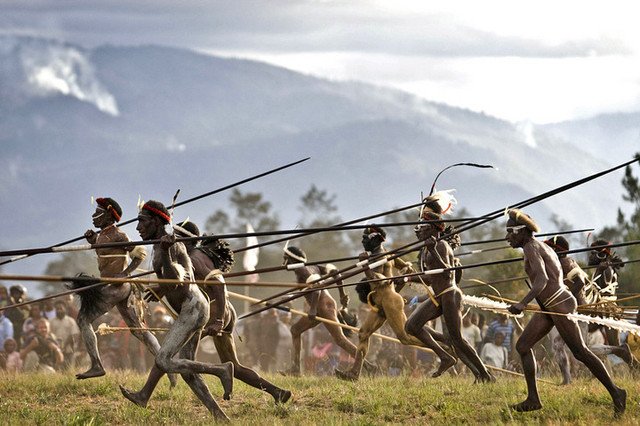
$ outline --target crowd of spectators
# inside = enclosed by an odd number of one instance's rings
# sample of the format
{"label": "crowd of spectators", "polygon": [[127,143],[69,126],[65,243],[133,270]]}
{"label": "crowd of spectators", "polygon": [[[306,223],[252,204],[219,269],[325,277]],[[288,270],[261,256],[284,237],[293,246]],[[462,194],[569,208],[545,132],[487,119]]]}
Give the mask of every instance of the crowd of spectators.
{"label": "crowd of spectators", "polygon": [[[68,369],[78,370],[87,365],[88,361],[76,322],[77,304],[70,295],[0,311],[0,369],[12,373],[33,371],[52,372]],[[293,319],[290,313],[273,309],[238,322],[235,332],[240,362],[263,372],[286,371],[291,361],[292,342],[289,330]],[[492,315],[487,322],[485,312],[468,311],[463,318],[462,335],[476,350],[485,364],[504,369],[519,370],[519,358],[515,353],[514,347],[519,332],[514,321],[504,315]],[[119,331],[127,327],[115,310],[96,320],[94,328],[102,324],[116,329],[106,333],[99,332],[98,343],[103,363],[107,369],[128,369],[145,372],[153,365],[153,357],[131,333]],[[427,374],[435,368],[435,357],[429,353],[375,337],[371,341],[368,359],[379,367],[380,373],[394,376],[402,374],[420,375]],[[338,347],[324,327],[318,326],[304,333],[302,337],[303,370],[308,374],[333,375],[336,368],[348,368],[352,362],[346,353]],[[160,341],[173,320],[170,312],[160,304],[149,305],[144,321],[148,327],[156,329],[155,333]],[[26,290],[17,284],[8,288],[0,284],[0,308],[24,302],[27,297]],[[201,345],[197,358],[210,362],[219,361],[211,338],[205,338]],[[590,345],[604,344],[606,336],[600,327],[591,326],[585,340]],[[546,349],[535,352],[540,361],[552,362],[553,358]],[[365,318],[368,308],[367,304],[361,304],[357,313],[360,318]],[[395,337],[387,324],[378,333]],[[441,322],[437,320],[428,325],[443,333]],[[454,370],[461,373],[465,371],[460,362]],[[348,337],[357,344],[357,335],[348,333]]]}
{"label": "crowd of spectators", "polygon": [[[76,313],[68,304],[70,299],[66,297],[54,301],[50,299],[41,303],[35,303],[19,307],[11,307],[0,312],[0,369],[12,372],[32,371],[53,372],[69,367],[73,361],[78,348],[79,338],[79,330],[74,318],[68,315],[69,311]],[[0,307],[4,307],[22,303],[26,301],[27,296],[25,288],[19,285],[12,286],[8,289],[0,284]]]}

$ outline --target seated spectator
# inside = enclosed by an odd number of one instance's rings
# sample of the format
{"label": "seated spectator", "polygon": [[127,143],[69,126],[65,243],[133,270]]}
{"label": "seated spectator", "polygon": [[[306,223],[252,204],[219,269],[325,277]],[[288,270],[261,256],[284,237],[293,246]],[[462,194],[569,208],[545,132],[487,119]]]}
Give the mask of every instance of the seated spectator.
{"label": "seated spectator", "polygon": [[488,365],[500,368],[506,368],[508,364],[508,351],[503,345],[505,336],[502,332],[498,331],[494,333],[494,342],[486,342],[481,350],[480,357],[485,364]]}
{"label": "seated spectator", "polygon": [[10,338],[13,339],[14,337],[14,328],[12,322],[4,315],[4,311],[0,311],[0,348],[2,348],[5,340]]}
{"label": "seated spectator", "polygon": [[13,338],[9,338],[4,341],[4,346],[3,344],[4,351],[0,352],[0,369],[13,373],[22,371],[22,360],[20,354],[17,350],[17,342]]}
{"label": "seated spectator", "polygon": [[22,328],[22,335],[23,343],[25,343],[29,340],[35,335],[36,331],[36,327],[35,325],[37,321],[43,318],[42,312],[39,304],[35,303],[29,306],[29,315],[24,322]]}
{"label": "seated spectator", "polygon": [[499,314],[489,325],[484,340],[486,342],[495,342],[495,333],[499,332],[503,334],[503,342],[502,344],[506,349],[509,354],[512,352],[512,346],[515,342],[514,336],[515,328],[511,320],[504,314]]}
{"label": "seated spectator", "polygon": [[49,321],[44,318],[42,318],[35,323],[35,333],[31,339],[25,341],[24,347],[20,352],[20,356],[24,363],[24,367],[25,371],[32,371],[53,372],[62,367],[64,356],[54,337],[50,334]]}
{"label": "seated spectator", "polygon": [[80,332],[77,324],[74,319],[67,315],[67,306],[65,302],[61,301],[57,301],[55,304],[55,314],[54,318],[50,320],[50,326],[51,334],[55,336],[64,356],[64,368],[73,367],[73,364],[75,356],[75,350],[79,341]]}

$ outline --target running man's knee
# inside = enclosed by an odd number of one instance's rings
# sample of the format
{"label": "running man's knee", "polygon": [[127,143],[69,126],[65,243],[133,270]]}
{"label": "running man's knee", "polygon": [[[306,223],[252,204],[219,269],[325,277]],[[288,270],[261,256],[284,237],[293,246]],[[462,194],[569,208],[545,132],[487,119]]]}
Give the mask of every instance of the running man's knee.
{"label": "running man's knee", "polygon": [[586,346],[582,345],[577,347],[571,348],[571,351],[575,358],[579,361],[583,363],[590,357],[591,354],[594,358],[595,356]]}
{"label": "running man's knee", "polygon": [[411,318],[405,323],[404,329],[407,334],[414,336],[418,334],[422,328],[418,321],[412,321]]}
{"label": "running man's knee", "polygon": [[166,372],[170,369],[171,365],[171,357],[168,353],[161,351],[156,355],[155,362],[156,366],[161,370],[165,372]]}

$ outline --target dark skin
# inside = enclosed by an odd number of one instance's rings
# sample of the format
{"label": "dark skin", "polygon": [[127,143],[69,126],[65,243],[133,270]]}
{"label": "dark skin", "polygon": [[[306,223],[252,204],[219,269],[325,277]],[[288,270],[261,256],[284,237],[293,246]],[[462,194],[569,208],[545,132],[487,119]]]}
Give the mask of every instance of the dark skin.
{"label": "dark skin", "polygon": [[[151,332],[141,330],[141,323],[133,307],[129,306],[128,301],[131,291],[131,284],[127,283],[120,284],[108,284],[101,288],[101,309],[80,309],[77,320],[83,342],[91,361],[91,366],[86,372],[77,374],[76,379],[84,379],[103,376],[105,372],[98,350],[96,337],[92,324],[95,320],[115,306],[129,328],[133,328],[132,334],[146,346],[153,355],[157,354],[160,346],[155,336]],[[133,251],[130,264],[126,265],[126,249],[97,249],[99,271],[102,277],[112,277],[119,278],[126,277],[138,267],[144,259],[144,255],[137,257]],[[122,241],[127,239],[116,228],[116,221],[110,212],[98,206],[92,217],[93,225],[102,230],[98,233],[91,230],[85,231],[85,237],[90,244],[114,241]],[[171,376],[172,387],[175,385],[176,378]]]}
{"label": "dark skin", "polygon": [[[456,275],[451,271],[446,271],[439,274],[433,274],[428,276],[429,283],[435,293],[437,305],[427,296],[424,301],[412,314],[407,321],[405,328],[407,332],[415,336],[427,346],[433,349],[441,358],[439,369],[432,376],[437,377],[455,364],[456,360],[442,349],[435,340],[452,345],[461,358],[474,374],[477,381],[487,382],[496,380],[488,371],[472,346],[461,335],[462,317],[462,293],[456,290],[449,291],[455,284]],[[418,239],[425,242],[425,248],[421,254],[421,260],[424,271],[450,268],[457,263],[449,244],[443,240],[438,240],[441,231],[438,227],[428,224],[417,227],[416,234]],[[424,327],[427,322],[442,315],[449,335],[448,339],[431,329]]]}
{"label": "dark skin", "polygon": [[[308,316],[303,316],[291,326],[290,330],[292,335],[293,344],[292,359],[292,366],[284,374],[296,376],[300,375],[301,336],[306,331],[315,327],[321,323],[315,317],[324,318],[335,322],[339,322],[336,302],[326,289],[305,294],[305,298],[309,306]],[[305,284],[310,276],[315,274],[327,278],[337,277],[336,273],[323,266],[312,265],[294,269],[297,283]],[[350,356],[355,357],[356,353],[356,346],[346,338],[341,327],[334,324],[322,323],[330,334],[337,345],[347,352]],[[284,254],[283,265],[298,263],[301,261],[292,258]],[[349,300],[343,289],[340,288],[342,306],[346,307]],[[340,285],[342,280],[337,281]]]}
{"label": "dark skin", "polygon": [[[610,254],[603,250],[594,250],[589,253],[588,264],[592,266],[597,266],[593,273],[594,280],[597,286],[601,289],[601,295],[603,299],[608,297],[609,298],[615,300],[615,287],[618,281],[617,273],[613,267]],[[607,342],[611,345],[617,346],[620,345],[620,340],[618,331],[610,328],[605,328],[606,332]],[[613,283],[614,289],[609,291],[602,291]]]}
{"label": "dark skin", "polygon": [[[586,274],[584,274],[575,260],[565,255],[559,255],[565,283],[578,302],[578,306],[587,304],[584,290],[586,283]],[[635,368],[636,363],[627,344],[619,345],[599,345],[590,349],[601,358],[611,353],[616,355],[622,359],[633,368]],[[564,359],[560,356],[561,361],[559,361],[560,367],[564,377],[564,382],[567,382],[568,372],[568,360],[565,355]],[[612,335],[616,337],[611,340],[615,342],[618,337],[618,330],[607,329],[607,336]],[[558,342],[557,346],[558,350],[564,351],[564,345]],[[576,268],[583,273],[576,273]]]}
{"label": "dark skin", "polygon": [[209,321],[209,304],[197,285],[189,283],[181,272],[191,271],[192,265],[185,246],[175,241],[175,235],[168,235],[165,230],[164,223],[159,217],[142,210],[138,217],[137,231],[144,240],[161,239],[161,243],[154,246],[153,268],[159,278],[185,280],[182,284],[155,287],[155,292],[160,298],[165,296],[170,306],[179,314],[165,336],[165,339],[155,359],[155,363],[142,390],[136,393],[120,386],[121,391],[126,398],[137,405],[145,407],[160,378],[167,373],[179,373],[194,393],[216,419],[228,421],[228,418],[215,401],[201,375],[210,374],[220,377],[225,393],[225,399],[229,399],[232,390],[233,378],[233,364],[229,362],[220,366],[194,361],[202,329]]}
{"label": "dark skin", "polygon": [[[536,362],[532,349],[535,344],[548,334],[552,327],[556,327],[560,335],[576,358],[583,363],[605,387],[611,395],[614,405],[614,412],[617,416],[622,414],[626,407],[626,392],[615,385],[599,358],[586,347],[577,324],[565,316],[535,313],[515,345],[521,358],[528,391],[528,396],[524,401],[511,407],[517,411],[531,411],[541,409],[542,405],[538,394],[536,380]],[[523,248],[525,270],[531,282],[530,290],[521,302],[509,307],[509,311],[514,314],[520,314],[530,302],[536,299],[541,309],[559,313],[568,313],[575,312],[577,305],[575,298],[565,289],[557,300],[562,302],[545,307],[545,302],[561,288],[562,272],[559,260],[551,248],[534,238],[532,232],[526,227],[522,228],[516,221],[510,218],[507,223],[507,233],[505,238],[512,248]]]}
{"label": "dark skin", "polygon": [[[337,377],[344,380],[353,381],[358,380],[369,349],[369,341],[371,336],[388,321],[389,325],[392,329],[401,343],[406,345],[425,346],[422,342],[415,337],[410,335],[405,331],[406,315],[404,311],[405,300],[396,290],[392,278],[394,265],[403,265],[400,267],[407,267],[407,263],[401,260],[400,262],[392,264],[388,262],[373,269],[367,269],[363,272],[368,279],[381,279],[383,280],[370,283],[373,294],[371,298],[378,310],[370,310],[358,333],[358,342],[355,360],[351,369],[347,371],[335,370]],[[377,239],[377,245],[368,245],[370,238],[363,238],[363,244],[367,252],[359,254],[359,260],[366,260],[372,255],[377,255],[385,252],[382,243],[382,239]]]}
{"label": "dark skin", "polygon": [[[286,403],[291,397],[290,391],[279,388],[263,378],[255,371],[243,365],[239,362],[233,336],[233,330],[235,323],[235,312],[232,305],[227,301],[226,289],[225,285],[205,285],[200,288],[207,293],[210,301],[210,318],[202,333],[201,337],[210,336],[212,337],[221,362],[231,362],[234,366],[234,377],[257,389],[262,390],[270,394],[277,403]],[[197,249],[195,242],[187,242],[185,245],[193,266],[194,278],[198,281],[204,281],[215,268],[211,259],[204,253]],[[138,401],[146,404],[147,400],[140,399],[152,393],[147,391],[139,396]],[[213,277],[208,277],[209,281],[219,281]]]}

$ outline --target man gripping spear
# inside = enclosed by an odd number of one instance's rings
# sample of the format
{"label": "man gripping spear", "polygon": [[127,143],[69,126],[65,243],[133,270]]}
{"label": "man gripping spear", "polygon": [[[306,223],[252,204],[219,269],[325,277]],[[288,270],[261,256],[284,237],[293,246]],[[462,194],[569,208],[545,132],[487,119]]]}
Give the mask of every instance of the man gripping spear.
{"label": "man gripping spear", "polygon": [[[229,301],[225,285],[205,285],[200,287],[210,300],[210,318],[201,336],[211,336],[213,340],[221,362],[232,362],[234,366],[234,377],[257,389],[265,391],[273,397],[276,403],[285,403],[291,398],[291,391],[279,388],[262,377],[256,372],[240,363],[237,356],[234,339],[232,334],[235,326],[236,314],[234,307]],[[233,263],[233,254],[229,248],[227,243],[217,239],[202,245],[198,244],[194,241],[188,241],[185,245],[193,266],[193,276],[198,281],[213,281],[223,284],[222,272],[227,272]],[[157,380],[154,379],[139,392],[135,393],[122,389],[124,396],[141,406],[146,406]],[[199,237],[199,228],[192,222],[186,220],[178,225],[174,225],[174,230],[177,236],[184,237]]]}
{"label": "man gripping spear", "polygon": [[[404,327],[407,320],[404,310],[405,302],[403,297],[397,292],[393,277],[396,273],[394,269],[404,273],[412,271],[411,264],[398,257],[390,262],[385,262],[381,265],[364,270],[367,280],[378,280],[365,286],[363,282],[356,288],[363,303],[367,303],[372,307],[358,333],[358,343],[356,357],[351,369],[347,371],[335,370],[336,376],[341,379],[353,381],[358,380],[369,348],[369,339],[387,321],[401,343],[407,345],[426,346],[435,350],[435,348],[423,343],[406,332]],[[360,254],[360,260],[365,261],[374,255],[376,258],[383,257],[386,251],[383,246],[386,236],[385,231],[378,227],[373,226],[364,230],[362,242],[365,252]],[[438,356],[449,356],[442,349]]]}
{"label": "man gripping spear", "polygon": [[[91,366],[88,371],[76,375],[76,379],[85,379],[104,375],[105,371],[100,358],[97,346],[97,339],[92,326],[92,322],[115,306],[125,322],[132,330],[133,335],[144,343],[152,354],[156,355],[160,346],[155,336],[150,331],[141,331],[141,323],[130,300],[136,293],[132,291],[132,285],[128,283],[121,284],[109,284],[77,293],[80,301],[80,308],[77,320],[83,341],[91,362]],[[92,217],[93,225],[101,230],[97,233],[92,230],[85,231],[85,237],[90,244],[102,244],[112,242],[125,242],[130,241],[127,235],[117,227],[116,223],[120,221],[122,214],[122,210],[118,203],[111,198],[97,198],[96,203],[96,209]],[[142,246],[130,246],[119,248],[108,248],[96,249],[98,260],[98,267],[101,277],[120,278],[126,277],[137,268],[146,257],[146,249]],[[88,285],[90,281],[76,280],[70,285],[74,289],[79,289]],[[169,377],[174,386],[176,377]]]}
{"label": "man gripping spear", "polygon": [[[429,283],[436,293],[431,295],[431,289],[427,288],[428,296],[422,297],[423,303],[414,311],[405,324],[405,328],[408,333],[416,337],[428,347],[434,350],[440,357],[440,365],[433,377],[441,375],[456,362],[454,358],[445,352],[434,340],[438,340],[452,345],[458,355],[474,374],[476,381],[483,382],[495,381],[494,377],[490,374],[472,346],[462,337],[461,330],[462,293],[457,285],[461,278],[459,269],[455,274],[451,271],[444,271],[438,274],[429,275]],[[452,247],[446,239],[440,238],[445,229],[445,224],[441,222],[416,225],[416,235],[419,240],[427,242],[425,247],[420,250],[419,260],[422,272],[451,268],[459,265],[459,261],[454,257]],[[441,191],[427,197],[421,215],[422,220],[439,220],[443,214],[449,210],[454,199],[445,191]],[[427,322],[441,316],[445,326],[448,333],[448,338],[424,327]],[[452,234],[453,238],[457,239],[459,246],[459,238],[458,234]]]}
{"label": "man gripping spear", "polygon": [[150,200],[143,205],[138,216],[137,229],[143,240],[160,239],[160,243],[154,245],[152,266],[158,278],[179,279],[180,284],[159,287],[155,291],[151,291],[151,300],[156,300],[164,296],[178,315],[166,335],[163,343],[155,358],[155,363],[142,390],[138,392],[132,392],[121,386],[122,394],[133,403],[145,407],[158,381],[165,373],[179,373],[194,393],[216,419],[229,420],[213,398],[201,374],[211,374],[219,377],[224,388],[224,398],[229,399],[232,391],[234,366],[232,362],[227,362],[222,365],[215,365],[194,360],[203,327],[207,324],[210,316],[208,299],[193,281],[193,266],[184,244],[176,241],[175,234],[168,235],[165,226],[171,223],[170,213],[161,202]]}
{"label": "man gripping spear", "polygon": [[[283,374],[300,376],[301,335],[306,331],[315,327],[320,324],[316,316],[338,323],[338,312],[336,302],[327,290],[320,290],[308,293],[304,296],[309,307],[308,316],[303,316],[290,327],[293,342],[292,365]],[[285,245],[282,265],[293,268],[298,283],[304,284],[312,282],[317,282],[316,286],[322,286],[320,278],[325,277],[331,278],[335,277],[339,279],[335,273],[337,269],[333,264],[319,265],[307,265],[307,256],[305,252],[297,247]],[[356,357],[356,346],[346,338],[341,327],[334,324],[324,323],[325,327],[339,347],[346,351],[352,357]],[[349,300],[348,296],[340,286],[339,290],[342,309],[339,315],[344,316]],[[374,372],[375,366],[365,361],[366,369]]]}
{"label": "man gripping spear", "polygon": [[541,339],[548,334],[552,327],[556,327],[560,335],[576,358],[583,363],[605,387],[612,397],[615,416],[623,414],[626,407],[626,391],[616,386],[598,357],[586,347],[577,324],[565,316],[545,314],[544,312],[566,314],[575,313],[577,306],[576,299],[562,282],[562,269],[556,253],[546,244],[534,238],[533,233],[540,229],[533,219],[518,209],[512,209],[507,211],[509,219],[506,224],[506,240],[514,248],[522,248],[524,255],[524,267],[530,281],[530,290],[520,303],[509,306],[509,311],[515,315],[520,314],[532,300],[536,299],[542,312],[534,314],[515,345],[521,358],[528,391],[527,399],[511,407],[516,411],[531,411],[541,409],[542,405],[538,394],[536,380],[536,363],[532,348]]}

